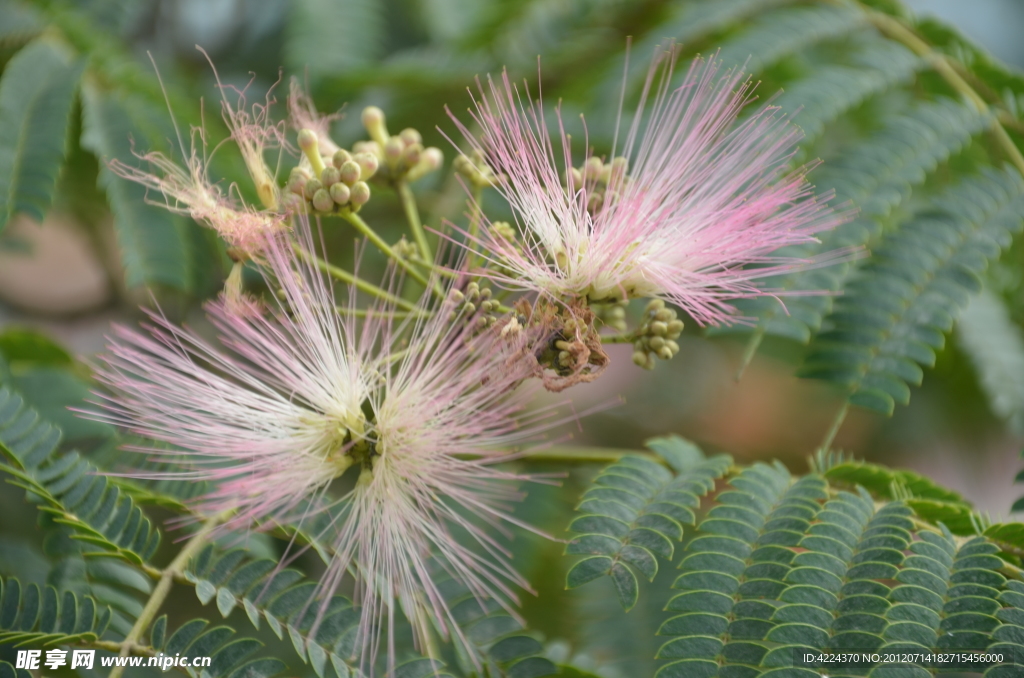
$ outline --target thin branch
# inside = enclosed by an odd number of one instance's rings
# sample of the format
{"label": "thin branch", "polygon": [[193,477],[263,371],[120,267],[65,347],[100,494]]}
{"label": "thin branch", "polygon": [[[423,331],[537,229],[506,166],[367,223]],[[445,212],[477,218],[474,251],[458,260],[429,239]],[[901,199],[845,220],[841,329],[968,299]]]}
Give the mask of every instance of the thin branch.
{"label": "thin branch", "polygon": [[821,448],[826,451],[830,450],[837,434],[845,420],[849,410],[849,401],[846,400],[838,412],[822,443]]}
{"label": "thin branch", "polygon": [[[935,50],[902,22],[896,18],[860,5],[870,22],[878,28],[882,33],[906,46],[914,52],[928,61],[939,75],[943,77],[955,90],[970,100],[979,111],[992,114],[990,106],[961,75],[948,57]],[[1024,175],[1024,156],[1008,134],[1002,124],[998,115],[993,114],[991,128],[996,140],[1019,171]]]}
{"label": "thin branch", "polygon": [[649,452],[611,448],[554,446],[531,452],[523,456],[522,459],[533,462],[603,463],[613,463],[628,455],[639,455],[666,466],[668,464],[661,456]]}
{"label": "thin branch", "polygon": [[351,224],[385,255],[392,259],[412,278],[426,287],[430,286],[428,280],[408,261],[404,258],[399,256],[370,226],[355,213],[350,211],[342,211],[341,216]]}
{"label": "thin branch", "polygon": [[[223,512],[207,520],[189,540],[178,554],[164,570],[149,599],[126,637],[118,646],[119,657],[126,657],[140,646],[138,642],[162,607],[171,589],[174,579],[182,575],[189,561],[202,549],[213,530],[229,516],[231,512]],[[114,666],[108,678],[120,678],[125,666]]]}
{"label": "thin branch", "polygon": [[336,279],[354,286],[358,289],[412,313],[423,314],[422,310],[417,308],[416,305],[357,277],[353,274],[343,269],[333,265],[306,251],[297,244],[292,245],[297,254],[307,261],[316,265],[318,269]]}
{"label": "thin branch", "polygon": [[398,194],[410,228],[423,260],[427,262],[433,262],[433,255],[421,222],[415,198],[407,183],[403,181],[397,181],[394,186]]}

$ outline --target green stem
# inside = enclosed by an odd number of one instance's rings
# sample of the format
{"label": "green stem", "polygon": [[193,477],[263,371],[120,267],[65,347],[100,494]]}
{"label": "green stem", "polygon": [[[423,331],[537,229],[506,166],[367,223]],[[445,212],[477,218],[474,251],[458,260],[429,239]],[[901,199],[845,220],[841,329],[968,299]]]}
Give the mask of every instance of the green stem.
{"label": "green stem", "polygon": [[340,214],[382,252],[387,256],[392,259],[412,278],[426,287],[430,286],[427,279],[408,261],[397,255],[391,247],[364,221],[355,212],[345,211]]}
{"label": "green stem", "polygon": [[414,304],[392,294],[381,288],[359,278],[345,270],[333,265],[306,251],[299,244],[294,244],[293,248],[300,257],[313,264],[324,273],[347,284],[353,285],[358,289],[412,313],[423,313]]}
{"label": "green stem", "polygon": [[[926,59],[943,79],[958,92],[971,101],[980,112],[992,113],[989,105],[961,75],[947,57],[935,50],[902,22],[896,18],[860,5],[869,21],[885,35],[903,44],[920,56]],[[1024,175],[1024,155],[1009,136],[997,115],[992,115],[991,129],[998,143],[1002,147],[1018,170]]]}
{"label": "green stem", "polygon": [[636,341],[637,337],[633,332],[628,334],[606,335],[601,335],[600,338],[602,344],[631,344]]}
{"label": "green stem", "polygon": [[[175,578],[182,575],[189,561],[201,550],[212,531],[230,515],[230,511],[219,514],[207,520],[189,540],[178,554],[162,572],[161,577],[152,592],[149,599],[126,637],[119,645],[119,657],[125,657],[140,646],[138,642],[162,607],[170,591]],[[125,667],[116,665],[109,674],[109,678],[119,678]]]}
{"label": "green stem", "polygon": [[735,382],[740,381],[746,369],[752,361],[765,335],[765,330],[763,326],[759,326],[755,331],[748,341],[747,345],[741,358],[740,364],[735,375]]}
{"label": "green stem", "polygon": [[827,451],[831,449],[833,442],[849,411],[849,402],[848,400],[843,403],[827,433],[825,438],[822,443],[821,448]]}
{"label": "green stem", "polygon": [[396,181],[395,186],[412,233],[422,258],[426,262],[433,262],[433,255],[420,219],[415,197],[408,185],[403,181]]}
{"label": "green stem", "polygon": [[533,462],[603,463],[612,463],[618,461],[626,455],[639,455],[661,464],[666,464],[665,460],[658,455],[647,452],[614,448],[588,447],[566,447],[557,446],[531,452],[523,456],[522,459]]}
{"label": "green stem", "polygon": [[473,183],[472,208],[468,231],[469,236],[468,240],[468,244],[470,248],[468,267],[471,271],[477,264],[477,255],[473,247],[475,247],[479,234],[482,217],[482,206],[483,186],[479,184]]}
{"label": "green stem", "polygon": [[381,318],[402,319],[418,315],[426,315],[424,314],[418,314],[408,311],[383,311],[372,309],[357,309],[338,306],[336,309],[339,314],[353,317],[368,318]]}

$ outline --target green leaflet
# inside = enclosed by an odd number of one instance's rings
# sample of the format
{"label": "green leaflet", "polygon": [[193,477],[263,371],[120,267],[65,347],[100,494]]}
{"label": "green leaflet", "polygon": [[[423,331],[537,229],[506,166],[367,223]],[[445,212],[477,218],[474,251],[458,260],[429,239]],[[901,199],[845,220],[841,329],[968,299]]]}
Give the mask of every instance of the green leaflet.
{"label": "green leaflet", "polygon": [[[1007,579],[1006,554],[1000,557],[999,539],[1015,548],[1024,534],[1024,525],[990,526],[983,535],[957,541],[946,527],[933,528],[915,517],[915,506],[928,501],[952,507],[964,506],[954,494],[910,473],[880,470],[844,461],[828,468],[823,475],[791,476],[781,465],[756,464],[729,476],[728,485],[695,507],[705,515],[686,543],[666,620],[658,633],[667,638],[657,655],[664,662],[656,675],[660,678],[700,676],[815,676],[819,671],[800,664],[803,652],[917,652],[981,650],[1000,652],[1008,659],[989,673],[1000,676],[1011,670],[1011,662],[1024,656],[1024,586],[1019,579]],[[830,480],[853,486],[855,477],[885,492],[913,493],[922,499],[877,502],[862,486],[852,492],[830,486]],[[871,675],[923,675],[927,665],[910,663],[894,674],[895,666],[878,667]],[[605,471],[629,473],[616,463]],[[867,675],[868,668],[851,671],[853,675]]]}
{"label": "green leaflet", "polygon": [[698,449],[682,440],[669,438],[650,441],[650,447],[669,459],[678,472],[675,476],[660,464],[638,455],[625,457],[602,471],[590,489],[585,492],[577,509],[581,515],[572,521],[568,529],[580,535],[571,540],[566,549],[566,554],[587,556],[572,566],[567,575],[567,588],[574,588],[603,576],[610,576],[623,606],[627,611],[634,606],[640,592],[635,570],[652,582],[658,571],[658,557],[672,560],[675,544],[683,539],[685,525],[694,525],[694,511],[702,497],[714,488],[715,481],[728,470],[732,459],[721,455],[706,460]]}
{"label": "green leaflet", "polygon": [[96,474],[97,469],[76,452],[62,453],[57,452],[61,437],[61,431],[41,418],[34,410],[25,406],[21,398],[5,388],[0,388],[0,452],[6,459],[0,468],[13,477],[12,483],[41,498],[44,503],[41,509],[52,514],[56,522],[67,525],[74,530],[76,538],[98,549],[88,554],[117,557],[139,566],[149,559],[159,544],[160,534],[137,506],[106,478]]}
{"label": "green leaflet", "polygon": [[[987,117],[952,100],[923,103],[889,121],[869,138],[849,147],[843,154],[811,175],[819,189],[836,193],[832,203],[859,209],[858,217],[821,236],[821,245],[801,248],[791,254],[810,257],[840,248],[865,246],[877,239],[882,230],[879,220],[897,208],[937,165],[965,146],[987,122]],[[784,308],[773,298],[742,300],[736,306],[745,314],[760,318],[756,332],[785,337],[805,343],[810,341],[835,302],[835,297],[822,295],[788,297]],[[815,270],[791,274],[770,280],[766,284],[775,289],[837,292],[843,289],[856,262],[846,262]],[[718,332],[745,332],[750,331],[738,325]]]}
{"label": "green leaflet", "polygon": [[131,287],[159,284],[181,290],[188,290],[192,279],[187,232],[184,221],[163,208],[147,204],[146,190],[138,184],[117,178],[105,165],[113,160],[132,162],[132,141],[139,147],[162,146],[157,135],[147,128],[140,127],[142,123],[131,107],[144,107],[141,101],[129,101],[117,95],[90,85],[83,88],[83,125],[82,146],[96,155],[101,164],[99,183],[106,193],[115,217],[115,226],[127,283]]}
{"label": "green leaflet", "polygon": [[109,607],[98,604],[91,596],[81,596],[66,590],[59,591],[51,586],[40,587],[35,584],[24,586],[15,578],[0,579],[0,643],[33,648],[94,641],[103,635],[112,616]]}
{"label": "green leaflet", "polygon": [[171,636],[164,641],[167,625],[166,614],[154,624],[152,636],[153,646],[169,657],[183,656],[192,659],[199,657],[210,657],[210,666],[199,670],[187,668],[188,675],[212,678],[271,678],[288,670],[287,664],[276,658],[251,658],[264,644],[252,638],[237,638],[235,630],[227,626],[208,628],[209,622],[203,619],[194,619],[181,625]]}
{"label": "green leaflet", "polygon": [[41,222],[52,201],[57,177],[65,157],[70,114],[84,62],[69,55],[63,46],[41,37],[21,50],[6,67],[0,80],[0,231],[16,213],[22,212]]}
{"label": "green leaflet", "polygon": [[750,27],[736,37],[721,45],[718,57],[727,68],[746,63],[748,71],[759,72],[789,54],[797,52],[820,41],[834,39],[863,27],[866,21],[862,13],[846,7],[823,5],[787,7],[768,11],[758,16]]}
{"label": "green leaflet", "polygon": [[1000,172],[990,171],[952,187],[935,201],[936,210],[922,213],[885,238],[873,251],[873,257],[852,277],[810,350],[800,374],[833,382],[846,387],[852,404],[890,415],[896,403],[907,404],[911,385],[921,383],[920,365],[931,366],[960,310],[980,287],[980,276],[1024,224],[1024,182],[1016,171],[1008,167]]}
{"label": "green leaflet", "polygon": [[[772,102],[790,115],[792,120],[805,132],[805,143],[820,136],[824,132],[826,125],[863,102],[895,86],[909,81],[923,64],[918,57],[901,45],[875,38],[863,41],[855,54],[854,64],[826,65],[811,71],[805,77],[795,80]],[[816,184],[820,178],[820,173],[812,175]]]}
{"label": "green leaflet", "polygon": [[956,326],[956,334],[960,348],[967,354],[974,366],[980,384],[988,399],[992,412],[1006,421],[1010,429],[1019,435],[1024,435],[1024,331],[1012,321],[1006,306],[1000,298],[991,292],[984,290],[973,298],[962,312]]}
{"label": "green leaflet", "polygon": [[[344,596],[334,596],[315,632],[313,626],[322,604],[315,596],[317,585],[295,569],[281,569],[273,559],[251,560],[243,549],[224,551],[208,545],[190,565],[185,577],[195,584],[197,597],[204,605],[214,601],[223,618],[240,606],[257,630],[264,621],[278,639],[287,636],[299,657],[311,666],[318,677],[360,678],[357,643],[361,612]],[[467,589],[438,570],[436,579],[454,619],[467,641],[475,646],[475,654],[484,661],[488,675],[495,677],[538,678],[556,673],[557,669],[553,663],[539,656],[544,647],[495,600],[481,601]],[[442,664],[421,657],[395,669],[399,675],[433,675],[434,670],[443,668]],[[455,641],[457,657],[467,675],[476,669],[460,641]]]}
{"label": "green leaflet", "polygon": [[185,577],[195,584],[197,597],[205,605],[215,600],[219,612],[226,618],[239,605],[257,630],[264,620],[277,637],[283,639],[286,633],[300,658],[311,665],[318,676],[330,675],[347,678],[359,676],[357,668],[350,663],[355,646],[359,614],[348,599],[338,595],[334,598],[315,636],[309,633],[321,605],[313,597],[317,585],[295,569],[280,569],[275,560],[249,560],[241,548],[224,552],[211,545],[205,548],[190,565]]}

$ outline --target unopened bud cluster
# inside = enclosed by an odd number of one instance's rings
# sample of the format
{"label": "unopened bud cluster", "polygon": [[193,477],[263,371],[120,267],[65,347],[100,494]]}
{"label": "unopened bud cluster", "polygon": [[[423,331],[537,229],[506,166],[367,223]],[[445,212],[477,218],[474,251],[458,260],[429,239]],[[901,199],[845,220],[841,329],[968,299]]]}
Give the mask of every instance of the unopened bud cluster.
{"label": "unopened bud cluster", "polygon": [[573,337],[581,327],[582,323],[574,318],[568,318],[565,322],[561,333],[562,337],[554,340],[552,345],[557,352],[555,359],[555,365],[556,371],[571,369],[576,364],[576,357],[575,353],[576,349],[571,342],[566,340],[565,337]]}
{"label": "unopened bud cluster", "polygon": [[299,145],[309,162],[311,169],[301,166],[292,169],[287,184],[287,190],[294,196],[292,204],[316,212],[331,212],[344,208],[356,211],[370,199],[371,192],[367,181],[377,173],[379,163],[376,157],[368,153],[357,152],[353,154],[343,149],[337,150],[330,159],[320,155],[318,136],[313,130],[303,129],[298,134]]}
{"label": "unopened bud cluster", "polygon": [[644,320],[635,332],[634,351],[632,359],[635,364],[646,369],[653,369],[655,356],[663,360],[669,360],[679,352],[678,339],[683,329],[683,322],[678,319],[675,311],[666,307],[664,302],[656,299],[649,302],[644,313]]}
{"label": "unopened bud cluster", "polygon": [[461,154],[453,161],[453,169],[464,177],[472,185],[479,188],[494,186],[500,181],[500,177],[497,176],[486,162],[483,152],[478,149],[474,149],[469,156]]}
{"label": "unopened bud cluster", "polygon": [[587,210],[593,214],[600,210],[605,205],[610,205],[617,201],[620,194],[628,179],[627,175],[629,163],[627,158],[622,156],[615,157],[611,162],[605,163],[600,157],[591,156],[578,168],[570,168],[568,177],[569,187],[574,193],[586,188]]}
{"label": "unopened bud cluster", "polygon": [[590,307],[595,311],[597,318],[607,326],[618,331],[623,332],[627,329],[626,316],[626,310],[627,300],[623,300],[608,304],[594,304]]}
{"label": "unopened bud cluster", "polygon": [[392,251],[400,258],[406,260],[418,260],[421,258],[419,249],[416,243],[410,242],[403,236],[396,244],[392,246]]}
{"label": "unopened bud cluster", "polygon": [[454,302],[454,307],[449,317],[451,321],[459,317],[468,317],[478,313],[475,322],[480,330],[494,325],[496,321],[496,314],[501,306],[499,301],[492,299],[492,290],[486,287],[482,288],[475,280],[467,285],[465,292],[453,289],[449,294],[449,298]]}
{"label": "unopened bud cluster", "polygon": [[357,142],[353,147],[354,151],[372,155],[379,161],[380,171],[376,178],[380,180],[413,182],[440,168],[443,163],[443,155],[440,149],[433,147],[424,147],[421,134],[414,128],[406,128],[397,135],[390,135],[387,130],[383,111],[379,107],[369,106],[362,112],[362,120],[371,140]]}

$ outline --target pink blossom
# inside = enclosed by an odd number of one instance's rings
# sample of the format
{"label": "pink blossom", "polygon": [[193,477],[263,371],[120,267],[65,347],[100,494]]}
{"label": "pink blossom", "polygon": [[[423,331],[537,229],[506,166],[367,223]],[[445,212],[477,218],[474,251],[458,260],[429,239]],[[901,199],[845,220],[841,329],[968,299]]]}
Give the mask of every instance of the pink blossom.
{"label": "pink blossom", "polygon": [[[265,276],[270,288],[282,290],[276,307],[261,314],[232,312],[221,300],[208,306],[209,317],[220,333],[219,347],[158,316],[142,331],[118,327],[98,376],[111,390],[93,416],[170,445],[172,452],[144,451],[183,465],[179,471],[154,475],[210,481],[214,488],[193,507],[203,517],[234,510],[222,531],[307,523],[311,511],[326,511],[330,527],[316,537],[330,546],[331,558],[318,592],[324,606],[346,577],[354,574],[361,613],[358,659],[370,670],[382,644],[386,644],[390,676],[395,661],[394,626],[400,608],[422,642],[436,629],[465,643],[430,569],[438,565],[481,599],[496,599],[511,609],[515,586],[528,586],[509,564],[509,554],[489,529],[515,522],[507,506],[519,497],[513,482],[521,478],[495,465],[513,458],[508,449],[535,436],[540,422],[519,416],[530,391],[519,386],[536,364],[522,357],[524,329],[498,327],[474,336],[472,318],[450,320],[454,302],[419,306],[420,313],[400,323],[386,306],[361,323],[337,312],[333,287],[305,257],[296,255],[288,237],[280,234],[263,244]],[[330,486],[350,469],[355,486],[341,497],[331,497]],[[314,247],[308,223],[296,216],[295,233],[308,252]]]}
{"label": "pink blossom", "polygon": [[[185,159],[183,167],[160,152],[137,153],[138,158],[147,162],[153,171],[147,171],[115,159],[108,164],[112,172],[123,178],[140,184],[163,195],[168,208],[177,213],[185,214],[217,231],[230,245],[254,254],[267,234],[284,229],[285,217],[281,213],[280,194],[274,172],[267,166],[264,156],[267,150],[284,148],[283,124],[270,122],[269,109],[273,100],[247,108],[243,91],[222,84],[211,62],[217,84],[222,94],[221,106],[223,119],[240,151],[253,181],[257,194],[267,211],[260,211],[246,204],[233,184],[225,191],[209,180],[206,132],[201,128],[192,129],[190,149],[187,150],[179,132],[178,145]],[[227,98],[227,90],[235,90],[239,99],[234,107]]]}
{"label": "pink blossom", "polygon": [[507,288],[538,292],[561,300],[654,297],[675,303],[702,324],[728,321],[733,311],[728,300],[771,293],[758,287],[757,280],[809,264],[774,253],[781,247],[815,241],[813,235],[844,220],[815,199],[803,168],[790,172],[786,167],[800,132],[769,106],[737,123],[741,110],[751,99],[752,83],[738,69],[720,74],[716,63],[695,59],[681,85],[672,86],[673,47],[655,56],[637,110],[620,149],[618,137],[607,162],[588,156],[582,172],[572,167],[570,140],[558,116],[560,149],[552,143],[541,100],[523,96],[504,73],[499,83],[489,78],[471,114],[482,131],[477,140],[464,125],[454,120],[472,148],[481,151],[493,171],[502,178],[496,188],[512,206],[520,237],[510,242],[499,229],[487,228],[470,246],[505,271],[492,276]]}

